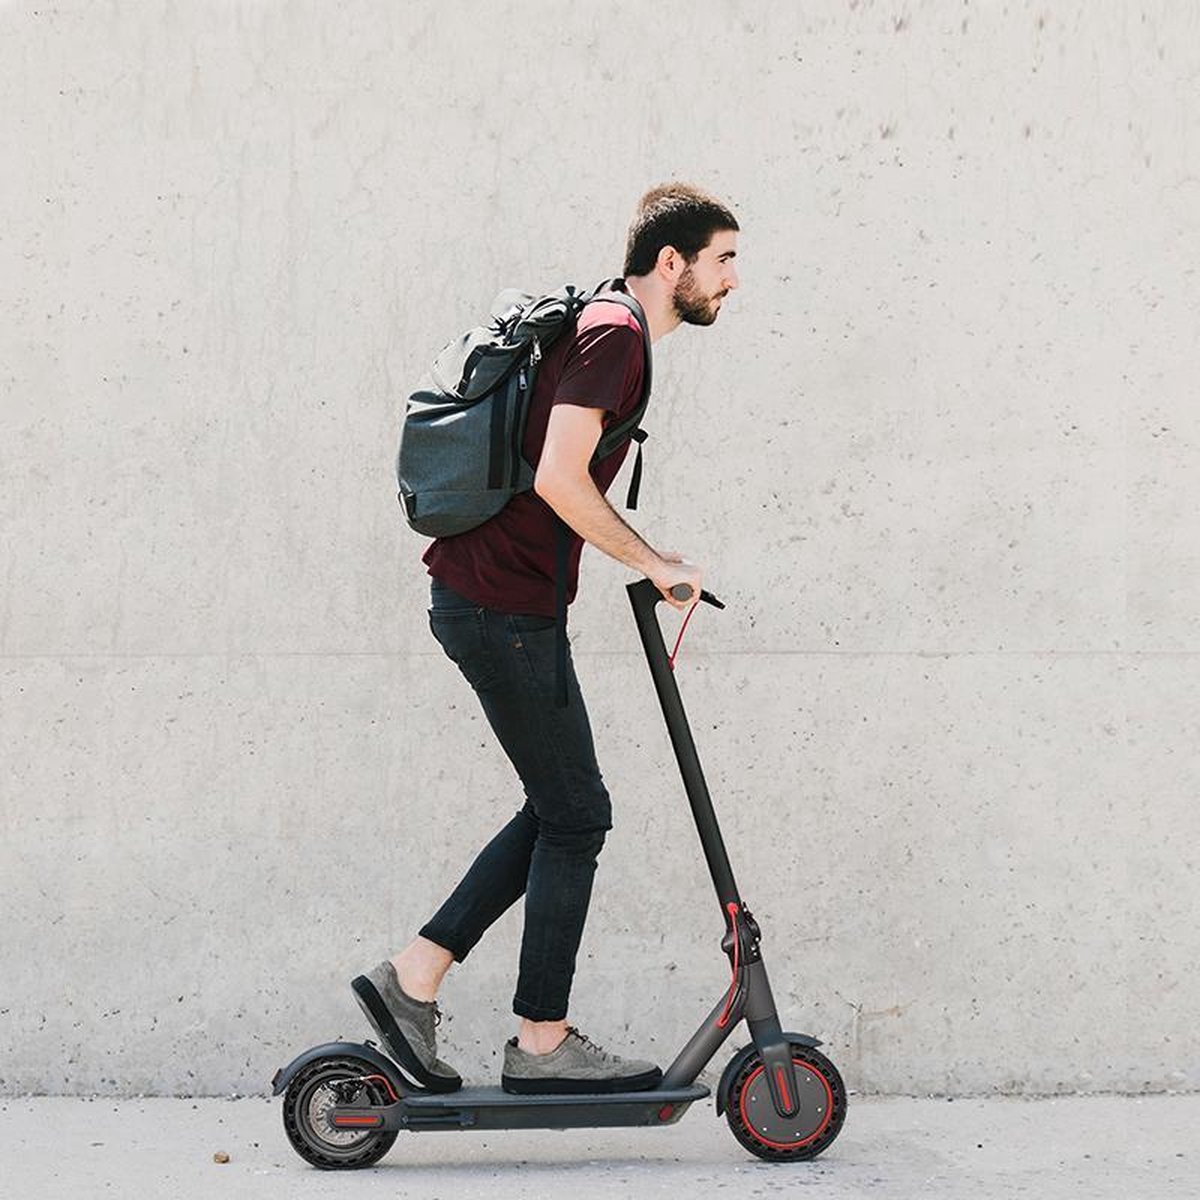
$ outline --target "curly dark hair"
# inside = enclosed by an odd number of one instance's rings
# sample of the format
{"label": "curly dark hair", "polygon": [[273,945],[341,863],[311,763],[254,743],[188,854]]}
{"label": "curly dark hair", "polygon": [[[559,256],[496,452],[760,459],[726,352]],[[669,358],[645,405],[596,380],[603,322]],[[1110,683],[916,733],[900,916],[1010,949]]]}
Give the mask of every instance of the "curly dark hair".
{"label": "curly dark hair", "polygon": [[739,231],[739,224],[729,208],[710,194],[691,185],[679,181],[655,186],[642,197],[628,234],[624,270],[625,276],[643,276],[652,270],[663,246],[673,246],[689,264],[710,241],[714,233],[724,230]]}

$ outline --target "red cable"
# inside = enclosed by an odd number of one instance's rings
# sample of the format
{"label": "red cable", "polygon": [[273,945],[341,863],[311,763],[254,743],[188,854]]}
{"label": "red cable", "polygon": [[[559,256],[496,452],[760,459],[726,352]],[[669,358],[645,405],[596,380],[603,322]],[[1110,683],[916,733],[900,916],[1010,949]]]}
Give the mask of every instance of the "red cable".
{"label": "red cable", "polygon": [[384,1075],[377,1074],[362,1077],[364,1081],[373,1081],[377,1080],[383,1083],[387,1090],[393,1102],[397,1102],[399,1098],[396,1093],[391,1083]]}
{"label": "red cable", "polygon": [[694,602],[685,617],[673,650],[669,657],[669,666],[673,672],[676,658],[688,623],[697,606],[698,602]]}
{"label": "red cable", "polygon": [[737,931],[736,922],[737,906],[733,901],[726,906],[730,916],[731,927],[734,937],[733,973],[731,983],[730,991],[727,995],[725,1007],[717,1023],[718,1027],[723,1027],[728,1018],[736,992],[738,980],[739,955],[740,939]]}

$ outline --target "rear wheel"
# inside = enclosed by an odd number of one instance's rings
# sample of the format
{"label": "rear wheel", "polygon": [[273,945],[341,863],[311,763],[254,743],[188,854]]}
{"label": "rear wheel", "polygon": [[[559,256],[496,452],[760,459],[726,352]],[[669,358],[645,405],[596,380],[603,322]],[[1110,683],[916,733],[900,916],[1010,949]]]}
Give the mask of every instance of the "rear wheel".
{"label": "rear wheel", "polygon": [[284,1096],[283,1117],[285,1131],[295,1151],[313,1166],[323,1169],[352,1169],[372,1165],[385,1155],[396,1141],[396,1131],[338,1129],[329,1122],[330,1111],[338,1105],[382,1105],[391,1102],[389,1090],[375,1066],[361,1059],[343,1056],[317,1059],[302,1069],[291,1082]]}
{"label": "rear wheel", "polygon": [[734,1137],[750,1152],[768,1161],[801,1161],[814,1158],[829,1146],[838,1135],[845,1117],[846,1103],[845,1089],[839,1073],[831,1061],[813,1048],[794,1042],[791,1046],[793,1077],[799,1100],[799,1109],[792,1118],[781,1117],[774,1107],[762,1059],[757,1052],[749,1057],[732,1081],[726,1107],[726,1118]]}

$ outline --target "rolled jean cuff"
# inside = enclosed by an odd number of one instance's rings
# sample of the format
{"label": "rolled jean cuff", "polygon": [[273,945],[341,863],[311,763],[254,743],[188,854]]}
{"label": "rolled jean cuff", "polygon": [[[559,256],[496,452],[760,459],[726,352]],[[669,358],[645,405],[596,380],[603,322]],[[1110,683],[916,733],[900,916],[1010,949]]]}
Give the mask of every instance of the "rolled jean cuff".
{"label": "rolled jean cuff", "polygon": [[456,962],[463,962],[474,945],[463,946],[452,936],[448,936],[431,923],[427,923],[417,932],[420,936],[451,952]]}
{"label": "rolled jean cuff", "polygon": [[513,1004],[513,1012],[517,1015],[533,1021],[555,1021],[564,1019],[567,1015],[565,1007],[557,1009],[543,1008],[529,1004],[518,997],[514,997]]}

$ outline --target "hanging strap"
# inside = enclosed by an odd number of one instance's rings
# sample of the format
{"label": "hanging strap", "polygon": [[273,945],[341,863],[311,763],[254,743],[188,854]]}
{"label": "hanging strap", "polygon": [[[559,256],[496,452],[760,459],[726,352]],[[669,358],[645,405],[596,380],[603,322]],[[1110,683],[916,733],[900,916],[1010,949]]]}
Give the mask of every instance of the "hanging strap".
{"label": "hanging strap", "polygon": [[626,508],[630,510],[636,510],[642,472],[642,444],[648,436],[644,430],[639,428],[633,430],[630,436],[637,444],[637,452],[626,500]]}
{"label": "hanging strap", "polygon": [[566,634],[567,612],[567,580],[571,530],[563,520],[555,514],[556,534],[556,621],[555,680],[556,706],[568,707],[568,696],[566,680],[567,658],[567,638]]}

